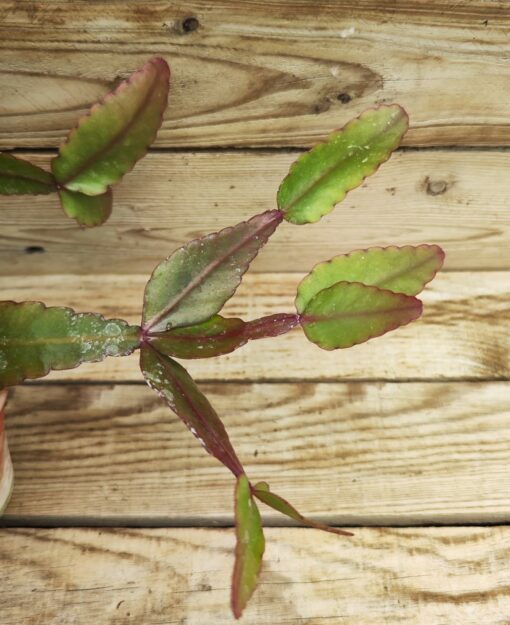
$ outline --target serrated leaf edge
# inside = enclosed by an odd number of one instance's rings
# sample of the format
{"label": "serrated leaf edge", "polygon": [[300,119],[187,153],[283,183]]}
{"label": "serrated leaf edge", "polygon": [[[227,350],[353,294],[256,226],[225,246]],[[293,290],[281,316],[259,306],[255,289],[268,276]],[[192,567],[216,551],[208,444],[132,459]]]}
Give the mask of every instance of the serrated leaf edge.
{"label": "serrated leaf edge", "polygon": [[[356,284],[368,289],[390,294],[401,299],[410,300],[417,304],[416,309],[417,314],[405,322],[392,325],[383,331],[379,333],[372,335],[368,338],[362,341],[355,341],[347,345],[340,347],[324,347],[311,339],[305,334],[308,340],[322,349],[326,351],[334,351],[338,349],[347,349],[356,345],[362,344],[372,339],[377,338],[397,329],[405,326],[416,320],[422,315],[423,309],[423,302],[414,296],[408,296],[400,293],[396,293],[392,291],[354,281],[340,281],[324,289],[315,294],[313,298],[307,303],[307,308],[315,298],[320,294],[341,284]],[[326,318],[318,320],[307,320],[306,307],[305,311],[299,315],[302,327],[308,323],[313,323],[318,321],[322,321],[326,322],[333,319]],[[414,307],[409,306],[403,309],[413,310]],[[395,311],[404,310],[401,308],[396,308]],[[385,311],[386,312],[393,312],[393,310]],[[352,316],[362,316],[362,314]]]}
{"label": "serrated leaf edge", "polygon": [[[322,146],[327,144],[332,140],[333,136],[346,131],[353,125],[361,120],[369,113],[383,109],[399,109],[403,114],[402,118],[405,122],[406,127],[402,135],[403,136],[409,128],[409,116],[406,110],[398,103],[371,107],[363,111],[356,117],[350,120],[343,126],[331,132],[324,141],[315,145],[309,150],[303,154],[290,166],[289,171],[279,186],[277,193],[277,199],[281,189],[289,177],[293,174],[296,167],[303,164],[314,150],[318,149]],[[345,189],[344,196],[332,205],[332,207],[312,221],[297,222],[287,218],[287,214],[290,208],[297,203],[298,199],[294,201],[285,208],[278,206],[285,216],[286,221],[295,225],[304,225],[317,222],[330,212],[334,206],[342,201],[347,193],[358,187],[363,183],[365,179],[377,172],[381,165],[388,161],[392,154],[401,144],[402,136],[392,149],[388,153],[387,157],[380,161],[373,169],[368,172],[354,185]],[[338,166],[327,168],[325,173],[306,191],[306,193]]]}
{"label": "serrated leaf edge", "polygon": [[[202,392],[187,370],[173,358],[158,351],[156,347],[146,341],[142,341],[140,352],[140,368],[143,376],[147,384],[165,403],[168,407],[181,421],[184,425],[199,442],[208,454],[215,458],[224,466],[231,471],[236,478],[244,473],[244,469],[231,442],[224,424],[212,405],[207,398]],[[172,408],[165,393],[156,386],[153,381],[148,378],[142,365],[142,359],[144,354],[144,350],[152,351],[160,362],[165,366],[167,361],[174,364],[183,369],[209,404],[213,412],[217,416],[225,435],[229,448],[225,446],[224,441],[220,438],[218,439],[227,461],[213,452],[210,445],[204,440],[200,438],[194,427],[187,422],[177,411]],[[186,391],[173,377],[173,382],[177,387],[182,396],[185,396],[192,410],[201,422],[203,420],[201,414]]]}
{"label": "serrated leaf edge", "polygon": [[[433,273],[431,277],[423,284],[423,288],[433,280],[441,269],[443,265],[445,257],[445,252],[441,247],[435,244],[421,243],[423,244],[414,245],[410,244],[401,246],[394,245],[386,246],[374,246],[367,248],[359,248],[351,251],[345,254],[339,254],[325,261],[321,261],[315,264],[307,275],[298,283],[297,291],[299,291],[301,284],[310,278],[319,267],[330,264],[339,258],[350,257],[355,254],[366,253],[373,251],[399,250],[403,250],[407,248],[417,249],[424,248],[435,248],[438,252],[438,257],[440,261],[438,268]],[[298,295],[296,295],[295,302],[298,313],[297,303]],[[392,289],[380,289],[393,292],[397,294],[399,293],[390,290]],[[360,283],[366,286],[375,286],[373,285],[367,285],[361,282]],[[356,282],[354,281],[344,280],[344,282]]]}
{"label": "serrated leaf edge", "polygon": [[[145,336],[151,336],[150,330],[175,308],[181,302],[183,298],[206,279],[207,276],[247,243],[260,234],[260,232],[269,226],[273,220],[277,222],[275,228],[276,229],[283,219],[283,215],[281,211],[277,210],[270,210],[254,216],[248,220],[239,223],[225,228],[221,230],[190,241],[174,251],[165,259],[158,264],[153,271],[146,285],[143,301],[144,310],[148,302],[147,291],[147,287],[155,275],[161,265],[171,259],[174,254],[183,249],[188,249],[192,246],[196,247],[204,242],[217,237],[233,230],[240,225],[249,223],[262,216],[272,216],[255,232],[251,233],[231,249],[227,255],[224,255],[210,264],[215,266],[211,269],[207,266],[207,271],[203,271],[190,282],[162,311],[141,324]],[[246,263],[238,266],[238,281],[236,285],[229,293],[225,301],[227,301],[234,295],[250,265],[264,246],[266,242],[264,242],[257,250],[253,257]]]}
{"label": "serrated leaf edge", "polygon": [[[252,588],[250,595],[247,597],[245,605],[241,606],[237,601],[238,595],[238,587],[237,583],[238,579],[237,573],[240,560],[240,555],[241,546],[240,533],[241,529],[239,523],[237,511],[237,482],[244,477],[248,482],[249,496],[253,504],[257,510],[261,521],[260,525],[263,532],[262,518],[254,499],[251,485],[245,473],[239,475],[236,482],[236,486],[234,490],[235,524],[236,542],[234,567],[232,575],[231,594],[231,608],[235,619],[239,619],[242,615],[244,609],[253,595],[257,585]],[[259,578],[263,564],[263,556],[265,552],[265,537],[264,540],[264,548],[261,555],[260,565],[257,574],[257,579]]]}
{"label": "serrated leaf edge", "polygon": [[[124,320],[119,318],[106,319],[102,314],[94,312],[88,312],[80,313],[69,307],[61,306],[46,306],[43,302],[32,300],[18,302],[11,300],[1,300],[0,304],[11,304],[17,306],[22,306],[28,304],[37,304],[40,308],[45,310],[58,309],[67,311],[74,315],[91,315],[106,323],[111,322],[120,322],[126,324],[126,327],[134,328],[138,328],[138,326],[130,324]],[[22,380],[40,379],[46,377],[51,371],[69,370],[76,369],[86,361],[82,361],[73,366],[62,369],[54,367],[45,367],[43,375],[31,376],[24,376],[21,381],[7,387],[0,387],[0,392],[3,388],[7,388],[18,385]],[[131,350],[124,353],[120,353],[111,357],[120,357],[127,356],[134,352],[140,345]],[[88,360],[85,362],[100,362],[111,355],[106,354],[103,358],[99,358],[94,360]]]}
{"label": "serrated leaf edge", "polygon": [[[132,84],[135,78],[144,73],[149,65],[157,65],[163,68],[163,71],[168,74],[168,80],[169,82],[171,72],[168,63],[161,57],[157,56],[150,59],[139,69],[133,72],[128,78],[124,80],[114,89],[108,93],[91,107],[88,112],[79,119],[77,123],[69,132],[65,140],[60,146],[58,155],[52,160],[52,164],[60,155],[62,150],[70,141],[80,126],[100,108],[118,95]],[[168,101],[168,93],[167,91],[166,104],[162,111],[157,131],[147,144],[146,148],[141,150],[141,154],[129,169],[116,180],[110,187],[119,183],[135,166],[147,153],[148,149],[154,140],[161,126]],[[130,128],[143,110],[146,103],[152,94],[158,77],[156,73],[155,83],[151,87],[146,97],[134,116],[130,121],[127,128]],[[57,185],[63,186],[70,191],[77,191],[66,186],[85,170],[85,168],[96,161],[97,157],[93,159],[89,159],[84,167],[70,179],[63,181],[57,181]],[[122,132],[117,134],[114,140],[111,141],[106,151],[117,141],[119,137],[126,134],[126,127]],[[89,194],[79,191],[85,195]],[[101,195],[103,192],[95,195]]]}

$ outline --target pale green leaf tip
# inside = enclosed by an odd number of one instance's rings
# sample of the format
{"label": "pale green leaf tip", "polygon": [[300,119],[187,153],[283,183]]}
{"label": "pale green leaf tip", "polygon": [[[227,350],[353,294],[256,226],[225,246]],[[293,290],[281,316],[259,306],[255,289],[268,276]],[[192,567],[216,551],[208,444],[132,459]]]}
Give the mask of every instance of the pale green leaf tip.
{"label": "pale green leaf tip", "polygon": [[253,487],[253,491],[264,491],[268,492],[270,491],[270,487],[268,483],[264,481],[259,481],[261,482],[257,482]]}
{"label": "pale green leaf tip", "polygon": [[63,210],[67,216],[73,219],[81,226],[87,228],[91,228],[99,226],[105,223],[111,215],[113,206],[113,196],[112,189],[108,188],[104,194],[92,196],[69,190],[62,187],[59,191],[59,199]]}

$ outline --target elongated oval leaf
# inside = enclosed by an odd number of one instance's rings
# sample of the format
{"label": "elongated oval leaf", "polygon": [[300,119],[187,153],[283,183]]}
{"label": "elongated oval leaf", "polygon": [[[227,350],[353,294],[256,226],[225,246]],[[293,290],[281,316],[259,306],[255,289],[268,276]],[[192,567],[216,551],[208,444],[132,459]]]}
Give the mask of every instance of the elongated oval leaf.
{"label": "elongated oval leaf", "polygon": [[175,251],[171,256],[156,267],[145,289],[143,317],[143,325],[146,333],[158,332],[177,327],[193,325],[205,321],[220,311],[226,301],[234,294],[251,262],[282,220],[280,211],[268,211],[254,217],[248,221],[193,241]]}
{"label": "elongated oval leaf", "polygon": [[121,320],[105,320],[101,315],[90,313],[77,313],[68,308],[55,307],[47,308],[39,302],[0,302],[0,388],[16,384],[26,379],[32,379],[45,376],[49,371],[74,368],[83,362],[92,362],[101,360],[107,356],[121,356],[129,354],[138,347],[140,329]]}
{"label": "elongated oval leaf", "polygon": [[74,192],[63,189],[59,189],[59,196],[63,209],[68,216],[75,219],[81,225],[91,227],[100,225],[108,219],[112,211],[113,195],[110,188],[104,194],[95,196],[89,196],[79,192]]}
{"label": "elongated oval leaf", "polygon": [[298,312],[302,312],[310,300],[320,291],[331,286],[340,281],[357,282],[408,295],[416,295],[432,280],[444,262],[444,253],[439,246],[423,244],[419,246],[389,247],[377,247],[361,250],[338,256],[326,262],[320,263],[304,278],[298,287],[296,306]]}
{"label": "elongated oval leaf", "polygon": [[113,93],[107,95],[103,101],[93,106],[88,116],[84,117],[70,134],[66,142],[60,149],[59,155],[52,161],[52,171],[58,182],[69,190],[82,192],[88,195],[100,195],[105,193],[109,187],[127,173],[144,154],[154,139],[162,121],[162,115],[167,105],[169,86],[169,67],[162,58],[153,58],[127,80],[121,83]]}
{"label": "elongated oval leaf", "polygon": [[185,369],[179,364],[170,358],[156,351],[151,345],[143,344],[141,348],[140,366],[147,383],[164,399],[171,409],[185,424],[206,450],[232,471],[235,477],[243,473],[243,468],[232,446],[224,426],[214,409]]}
{"label": "elongated oval leaf", "polygon": [[148,336],[147,339],[160,353],[178,358],[207,358],[227,354],[242,346],[249,340],[278,336],[290,330],[299,324],[299,316],[294,314],[277,314],[248,322],[236,318],[226,318],[216,315],[204,322],[191,326],[182,327]]}
{"label": "elongated oval leaf", "polygon": [[301,317],[301,324],[308,339],[324,349],[329,350],[340,348],[347,348],[383,334],[398,327],[409,323],[419,317],[422,311],[422,303],[416,298],[358,283],[340,282],[316,294],[307,305]]}
{"label": "elongated oval leaf", "polygon": [[278,206],[284,213],[287,220],[296,224],[316,222],[344,198],[348,191],[360,185],[364,178],[375,172],[379,165],[388,159],[391,154],[398,146],[408,127],[408,115],[399,105],[391,105],[367,110],[356,119],[352,120],[341,130],[332,134],[325,143],[318,145],[298,159],[292,166],[289,173],[280,186],[277,197]]}
{"label": "elongated oval leaf", "polygon": [[235,500],[236,537],[235,563],[233,574],[231,599],[233,612],[236,619],[240,617],[255,589],[262,562],[265,544],[260,514],[255,501],[252,496],[249,482],[245,474],[238,476],[236,487]]}
{"label": "elongated oval leaf", "polygon": [[4,408],[7,396],[7,391],[0,391],[0,515],[3,513],[9,501],[13,484],[13,470],[5,433]]}
{"label": "elongated oval leaf", "polygon": [[4,153],[0,153],[0,194],[5,195],[34,194],[48,194],[56,191],[56,185],[53,176],[41,168],[36,166],[25,160],[17,158],[9,154]]}
{"label": "elongated oval leaf", "polygon": [[279,512],[291,518],[296,521],[313,528],[343,536],[353,536],[351,532],[332,527],[305,517],[301,514],[287,501],[278,495],[270,491],[269,485],[265,482],[258,482],[253,488],[253,494],[264,503]]}

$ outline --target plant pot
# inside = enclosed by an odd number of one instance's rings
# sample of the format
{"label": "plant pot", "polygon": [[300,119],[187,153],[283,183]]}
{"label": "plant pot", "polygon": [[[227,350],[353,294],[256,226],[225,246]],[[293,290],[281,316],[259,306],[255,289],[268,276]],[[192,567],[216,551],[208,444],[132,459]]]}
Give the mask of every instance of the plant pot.
{"label": "plant pot", "polygon": [[4,408],[7,397],[7,391],[0,391],[0,514],[2,514],[8,503],[11,494],[13,482],[13,468],[7,443],[7,439],[4,427]]}

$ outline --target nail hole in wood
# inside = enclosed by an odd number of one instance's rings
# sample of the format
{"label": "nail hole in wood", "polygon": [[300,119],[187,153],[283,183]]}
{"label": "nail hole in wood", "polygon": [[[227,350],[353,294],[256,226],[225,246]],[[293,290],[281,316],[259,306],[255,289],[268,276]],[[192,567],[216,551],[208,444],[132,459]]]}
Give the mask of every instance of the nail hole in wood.
{"label": "nail hole in wood", "polygon": [[435,196],[443,194],[447,190],[448,186],[447,182],[443,180],[431,180],[427,178],[426,183],[426,190],[427,194]]}
{"label": "nail hole in wood", "polygon": [[198,19],[196,17],[192,16],[183,20],[182,25],[182,29],[184,33],[189,33],[194,31],[197,30],[200,24]]}
{"label": "nail hole in wood", "polygon": [[343,93],[338,94],[337,99],[338,100],[342,103],[345,104],[349,103],[352,99],[352,96],[349,94],[345,92],[341,92]]}
{"label": "nail hole in wood", "polygon": [[27,246],[24,250],[26,254],[36,254],[43,253],[45,252],[45,248],[41,246]]}

